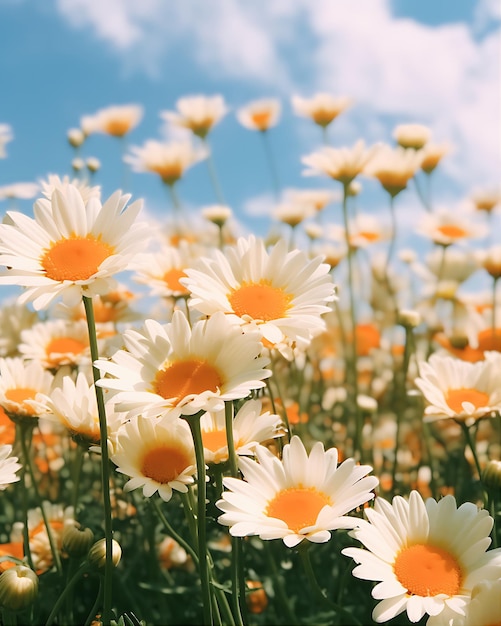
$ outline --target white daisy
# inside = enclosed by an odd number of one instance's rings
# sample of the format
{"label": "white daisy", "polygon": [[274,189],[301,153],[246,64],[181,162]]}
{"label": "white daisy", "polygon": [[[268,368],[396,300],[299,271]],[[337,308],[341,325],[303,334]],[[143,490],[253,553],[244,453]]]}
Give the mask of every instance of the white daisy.
{"label": "white daisy", "polygon": [[378,179],[382,186],[391,196],[395,196],[407,187],[408,181],[412,179],[421,166],[423,156],[421,151],[410,148],[404,148],[400,146],[393,148],[387,145],[382,145],[373,159],[367,166],[364,172],[368,175]]}
{"label": "white daisy", "polygon": [[54,378],[52,374],[47,371],[38,361],[27,362],[21,357],[0,359],[0,405],[12,419],[33,419],[38,418],[34,402],[39,394],[50,394]]}
{"label": "white daisy", "polygon": [[338,466],[338,451],[334,448],[324,451],[323,443],[317,442],[308,455],[300,438],[294,435],[290,444],[284,445],[282,461],[261,445],[255,449],[256,461],[240,456],[239,465],[245,480],[228,477],[222,480],[227,490],[216,504],[224,512],[217,521],[229,527],[232,536],[245,536],[256,535],[265,540],[281,538],[287,547],[294,547],[305,539],[315,543],[323,543],[330,539],[332,529],[354,529],[362,520],[345,515],[375,497],[372,491],[378,484],[378,478],[367,475],[372,467],[356,465],[354,459],[348,459]]}
{"label": "white daisy", "polygon": [[[262,412],[262,400],[248,400],[238,411],[233,420],[233,436],[236,455],[252,455],[257,445],[271,439],[282,436],[284,432],[282,418],[268,411]],[[228,454],[227,437],[225,421],[225,409],[217,412],[205,413],[200,420],[206,463],[220,463],[228,460]]]}
{"label": "white daisy", "polygon": [[406,148],[411,148],[417,150],[422,148],[427,144],[431,137],[431,130],[425,125],[414,123],[409,123],[407,124],[401,124],[396,126],[394,130],[393,135],[399,146]]}
{"label": "white daisy", "polygon": [[63,365],[78,366],[84,364],[90,364],[90,349],[87,325],[85,321],[71,322],[60,320],[49,320],[35,324],[32,328],[22,331],[20,339],[19,352],[27,360],[38,360],[45,368],[54,370]]}
{"label": "white daisy", "polygon": [[346,185],[350,184],[357,175],[363,173],[368,163],[373,159],[379,148],[377,145],[367,149],[363,140],[358,140],[352,148],[347,147],[337,148],[325,147],[309,155],[302,157],[301,162],[309,168],[303,171],[303,175],[308,176],[327,176],[341,182]]}
{"label": "white daisy", "polygon": [[241,108],[237,112],[237,120],[246,128],[252,130],[256,130],[264,132],[278,123],[281,112],[281,105],[279,101],[275,99],[261,99],[252,102]]}
{"label": "white daisy", "polygon": [[7,267],[0,279],[0,284],[16,284],[27,288],[20,298],[20,302],[32,301],[36,309],[46,308],[57,296],[62,295],[66,302],[74,303],[84,295],[91,297],[109,291],[115,283],[112,275],[126,269],[131,258],[144,245],[147,234],[147,224],[134,223],[142,204],[139,200],[125,209],[129,196],[116,191],[102,206],[98,198],[92,197],[85,204],[78,189],[71,184],[64,188],[54,190],[51,200],[39,199],[34,206],[34,219],[17,212],[7,212],[8,223],[0,224],[0,264]]}
{"label": "white daisy", "polygon": [[467,362],[453,357],[434,354],[425,362],[419,363],[419,377],[415,379],[415,384],[422,392],[428,404],[425,410],[425,415],[430,419],[453,418],[467,421],[467,423],[501,410],[501,391],[499,387],[500,363],[493,359],[488,359],[474,363]]}
{"label": "white daisy", "polygon": [[95,133],[103,133],[118,137],[123,137],[140,123],[143,116],[143,107],[139,105],[132,104],[128,105],[114,105],[98,110],[95,114],[83,116],[80,121],[82,130],[86,136]]}
{"label": "white daisy", "polygon": [[482,238],[487,234],[487,227],[485,224],[477,223],[472,219],[472,216],[465,211],[440,208],[432,214],[430,213],[421,216],[416,232],[431,239],[434,243],[446,246],[456,243],[462,243],[468,240]]}
{"label": "white daisy", "polygon": [[227,112],[227,108],[222,95],[216,95],[211,97],[200,95],[180,98],[176,103],[177,112],[165,111],[161,112],[160,116],[167,121],[177,126],[190,129],[196,135],[202,138],[206,137],[209,132],[224,116]]}
{"label": "white daisy", "polygon": [[117,434],[117,446],[110,459],[117,465],[117,471],[131,477],[124,487],[125,492],[142,487],[144,497],[150,497],[157,492],[165,502],[171,500],[173,489],[184,493],[188,492],[188,485],[194,482],[193,476],[196,472],[196,462],[193,441],[190,429],[186,422],[177,418],[177,414],[170,412],[159,418],[146,418],[142,416],[136,416],[122,425]]}
{"label": "white daisy", "polygon": [[430,616],[427,626],[446,626],[453,619],[464,615],[474,585],[483,580],[498,579],[501,573],[501,550],[486,551],[492,541],[488,537],[494,522],[486,510],[478,510],[473,503],[464,503],[458,509],[454,497],[449,495],[437,502],[431,497],[425,503],[417,491],[412,491],[408,500],[396,495],[391,504],[380,498],[376,499],[374,509],[364,510],[370,523],[365,522],[350,534],[368,549],[346,547],[341,553],[354,559],[357,564],[353,571],[354,576],[367,580],[380,581],[372,591],[373,598],[381,601],[373,610],[373,619],[379,623],[389,620],[405,611],[412,622],[418,622],[426,613]]}
{"label": "white daisy", "polygon": [[51,174],[45,179],[40,181],[41,191],[44,197],[50,200],[55,189],[59,189],[64,193],[67,189],[69,185],[76,187],[86,204],[92,196],[99,200],[101,197],[101,190],[100,186],[89,186],[86,182],[76,178],[70,179],[67,175],[62,178],[57,175]]}
{"label": "white daisy", "polygon": [[119,411],[130,411],[134,415],[157,416],[166,409],[173,409],[178,414],[191,415],[201,411],[215,411],[223,408],[225,401],[247,397],[253,389],[264,387],[263,379],[270,375],[270,371],[264,368],[269,360],[260,356],[262,346],[258,333],[244,334],[221,313],[195,323],[192,329],[182,311],[175,311],[171,323],[162,325],[154,320],[147,320],[142,331],[128,330],[122,335],[126,350],[120,350],[113,355],[110,361],[98,360],[96,364],[103,374],[110,374],[98,382],[99,386],[116,392],[113,398]]}
{"label": "white daisy", "polygon": [[296,114],[305,117],[309,117],[313,122],[322,127],[326,127],[337,117],[352,104],[352,99],[343,96],[336,97],[326,93],[317,93],[311,98],[307,99],[294,95],[291,99],[292,108]]}
{"label": "white daisy", "polygon": [[201,259],[196,268],[185,270],[188,278],[181,281],[192,293],[189,305],[207,316],[221,310],[246,329],[258,329],[264,338],[274,345],[285,340],[307,346],[313,336],[324,329],[325,325],[321,315],[331,310],[326,304],[336,299],[335,287],[329,274],[330,267],[319,257],[311,259],[301,250],[288,251],[286,241],[280,240],[268,253],[262,240],[251,236],[247,239],[239,238],[235,246],[227,248],[224,254],[216,250],[213,258]]}
{"label": "white daisy", "polygon": [[11,456],[12,450],[12,445],[0,445],[0,491],[4,490],[9,484],[19,481],[20,477],[15,474],[20,468],[21,470],[22,465],[18,463],[18,457],[14,456]]}

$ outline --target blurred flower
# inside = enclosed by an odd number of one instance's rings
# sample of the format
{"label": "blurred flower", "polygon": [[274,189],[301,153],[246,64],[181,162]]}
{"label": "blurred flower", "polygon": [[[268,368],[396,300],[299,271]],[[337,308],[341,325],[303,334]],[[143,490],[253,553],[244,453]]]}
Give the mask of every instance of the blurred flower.
{"label": "blurred flower", "polygon": [[158,491],[159,496],[167,503],[172,497],[174,490],[186,493],[189,485],[194,482],[193,476],[196,471],[196,462],[193,441],[189,426],[185,421],[179,420],[176,413],[168,412],[157,418],[147,418],[140,415],[132,418],[123,424],[118,431],[116,447],[110,458],[117,467],[117,471],[130,477],[123,490],[128,491],[141,487],[145,497],[150,497]]}
{"label": "blurred flower", "polygon": [[[282,420],[278,415],[272,414],[268,411],[262,412],[262,400],[248,400],[239,410],[233,419],[233,436],[236,455],[252,455],[257,445],[266,441],[284,435]],[[201,427],[206,463],[222,463],[228,459],[227,435],[225,421],[225,409],[219,411],[204,414],[201,419]]]}
{"label": "blurred flower", "polygon": [[20,468],[21,470],[22,465],[18,463],[18,457],[14,456],[11,456],[12,450],[12,445],[0,445],[0,491],[2,491],[10,484],[18,481],[21,479],[15,474]]}
{"label": "blurred flower", "polygon": [[69,143],[71,147],[75,148],[79,148],[84,142],[86,137],[84,132],[79,128],[70,128],[67,133],[67,138]]}
{"label": "blurred flower", "polygon": [[246,597],[246,601],[249,612],[253,614],[260,614],[264,612],[268,605],[268,598],[262,583],[260,581],[252,580],[246,580],[245,583],[247,588]]}
{"label": "blurred flower", "polygon": [[462,626],[490,626],[494,625],[498,622],[501,615],[501,577],[496,580],[485,580],[477,583],[473,588],[471,594],[471,600],[466,609],[466,618]]}
{"label": "blurred flower", "polygon": [[322,127],[327,127],[335,118],[352,104],[352,100],[347,97],[336,97],[326,93],[317,93],[312,98],[308,99],[293,95],[291,101],[294,112],[298,115],[311,118],[313,122]]}
{"label": "blurred flower", "polygon": [[417,170],[421,167],[422,153],[411,148],[404,148],[400,146],[393,148],[384,144],[377,152],[374,159],[370,161],[365,169],[366,174],[375,178],[379,181],[384,189],[393,197],[406,188],[409,180],[413,178]]}
{"label": "blurred flower", "polygon": [[478,190],[473,193],[471,198],[474,204],[475,208],[479,211],[483,211],[487,213],[491,212],[498,206],[501,201],[501,193],[497,190],[489,190]]}
{"label": "blurred flower", "polygon": [[486,225],[475,223],[467,213],[445,209],[440,209],[433,214],[427,213],[421,217],[416,229],[416,232],[431,239],[434,243],[447,246],[468,239],[480,238],[486,235],[487,230]]}
{"label": "blurred flower", "polygon": [[117,106],[112,106],[98,110],[95,114],[91,115],[83,116],[80,121],[82,130],[86,136],[96,133],[102,133],[117,137],[123,137],[139,124],[143,116],[143,107],[139,105],[119,105]]}
{"label": "blurred flower", "polygon": [[38,314],[16,301],[12,303],[7,303],[0,307],[0,357],[15,356],[19,356],[18,347],[20,340],[21,332],[25,329],[30,328],[39,321]]}
{"label": "blurred flower", "polygon": [[230,207],[223,205],[210,205],[202,208],[201,213],[204,218],[220,227],[222,227],[232,216],[232,211]]}
{"label": "blurred flower", "polygon": [[288,204],[282,203],[276,207],[273,213],[273,217],[277,220],[294,228],[313,214],[314,207],[303,204]]}
{"label": "blurred flower", "polygon": [[501,574],[501,549],[485,552],[490,543],[489,534],[494,523],[486,510],[478,510],[477,506],[468,502],[457,508],[454,496],[448,495],[437,502],[431,497],[425,503],[417,491],[412,491],[408,500],[396,495],[390,504],[380,497],[375,500],[374,509],[364,509],[369,522],[349,533],[368,550],[351,547],[343,549],[342,553],[352,558],[357,564],[352,575],[365,580],[380,581],[372,591],[373,598],[382,601],[376,605],[372,617],[377,622],[385,622],[406,611],[410,621],[418,623],[424,615],[429,614],[428,626],[452,623],[460,619],[468,605],[473,587],[480,579],[496,580]]}
{"label": "blurred flower", "polygon": [[222,409],[225,401],[244,398],[253,390],[264,387],[262,380],[271,374],[264,367],[269,360],[259,356],[262,347],[258,333],[242,334],[240,328],[229,321],[223,313],[216,313],[208,319],[195,322],[192,329],[183,313],[175,310],[171,323],[163,325],[151,319],[147,320],[142,331],[126,330],[122,337],[126,349],[117,351],[109,361],[100,360],[95,363],[104,376],[97,384],[116,393],[113,398],[119,411],[130,411],[132,415],[157,416],[167,409],[173,409],[180,415],[191,415],[201,411],[212,411]]}
{"label": "blurred flower", "polygon": [[336,242],[323,242],[315,245],[314,251],[314,255],[322,257],[324,262],[329,265],[331,269],[334,269],[348,253],[346,245],[341,241]]}
{"label": "blurred flower", "polygon": [[39,190],[39,186],[37,183],[25,182],[19,182],[6,185],[0,187],[0,200],[7,199],[29,199],[35,197]]}
{"label": "blurred flower", "polygon": [[501,245],[496,245],[486,249],[488,250],[479,251],[478,258],[483,268],[489,273],[491,277],[497,280],[501,277]]}
{"label": "blurred flower", "polygon": [[309,155],[302,157],[301,162],[310,169],[303,170],[303,175],[308,176],[327,176],[339,181],[346,185],[350,184],[356,176],[362,173],[378,151],[379,147],[377,146],[366,148],[363,140],[358,140],[352,148],[337,148],[325,147]]}
{"label": "blurred flower", "polygon": [[70,185],[76,188],[80,194],[85,204],[92,198],[100,199],[101,195],[100,186],[89,186],[87,183],[76,178],[71,179],[67,176],[61,178],[57,175],[50,174],[46,180],[40,180],[41,192],[50,201],[56,188],[66,193]]}
{"label": "blurred flower", "polygon": [[166,535],[159,545],[157,550],[161,567],[167,570],[175,568],[182,568],[190,571],[194,571],[194,564],[191,558],[183,547],[173,538]]}
{"label": "blurred flower", "polygon": [[111,276],[125,269],[136,252],[145,245],[147,234],[147,224],[134,223],[142,205],[141,201],[137,201],[125,209],[129,196],[122,196],[118,190],[102,206],[98,198],[92,197],[85,204],[78,189],[70,184],[64,189],[54,189],[51,201],[39,198],[34,207],[35,220],[18,212],[8,212],[9,223],[0,224],[0,264],[8,268],[0,277],[0,284],[17,285],[28,287],[19,298],[20,302],[33,301],[33,305],[37,310],[47,307],[57,296],[62,295],[66,303],[75,303],[84,295],[90,297],[110,291],[117,282]]}
{"label": "blurred flower", "polygon": [[157,174],[165,184],[172,185],[182,177],[187,169],[207,157],[207,149],[203,147],[194,148],[189,142],[161,142],[153,140],[147,140],[142,147],[131,145],[130,152],[124,157],[124,161],[130,165],[134,172],[147,172]]}
{"label": "blurred flower", "polygon": [[431,136],[431,130],[426,126],[419,124],[412,123],[408,124],[402,124],[397,126],[393,132],[393,136],[401,148],[411,148],[415,150],[418,150],[424,147],[428,142]]}
{"label": "blurred flower", "polygon": [[212,129],[224,116],[227,112],[227,108],[222,95],[216,95],[211,97],[200,95],[180,98],[176,103],[177,112],[165,111],[160,112],[160,116],[168,122],[181,127],[189,129],[198,137],[204,138]]}
{"label": "blurred flower", "polygon": [[82,158],[76,157],[78,158],[74,158],[71,162],[71,165],[74,172],[77,173],[81,171],[85,166],[85,162]]}
{"label": "blurred flower", "polygon": [[281,112],[281,106],[279,101],[274,99],[262,99],[250,103],[237,111],[237,120],[246,128],[252,130],[256,130],[264,132],[278,123]]}
{"label": "blurred flower", "polygon": [[427,362],[419,362],[419,369],[420,376],[415,379],[415,384],[422,392],[428,403],[424,413],[430,419],[454,418],[464,420],[468,423],[497,411],[501,410],[501,391],[499,387],[500,363],[489,360],[473,363],[468,363],[452,357],[432,354]]}
{"label": "blurred flower", "polygon": [[264,540],[281,538],[286,546],[293,547],[305,539],[315,543],[328,542],[332,530],[354,528],[360,521],[346,514],[373,498],[372,490],[379,484],[377,478],[366,474],[372,469],[368,466],[356,466],[354,459],[348,459],[338,466],[338,451],[334,448],[325,451],[322,442],[316,442],[308,455],[299,437],[294,436],[289,444],[284,446],[282,461],[261,445],[255,449],[256,461],[240,457],[239,464],[245,480],[227,477],[222,480],[227,490],[216,504],[224,512],[218,519],[219,523],[230,527],[231,536],[244,536],[257,535]]}
{"label": "blurred flower", "polygon": [[426,174],[431,174],[445,155],[451,152],[452,148],[448,143],[437,144],[433,143],[427,143],[423,148],[421,152],[422,155],[421,168]]}
{"label": "blurred flower", "polygon": [[45,368],[55,370],[63,365],[77,366],[90,363],[90,349],[87,326],[86,322],[82,320],[78,322],[70,322],[62,320],[49,320],[35,324],[31,328],[21,331],[19,350],[21,356],[26,359],[39,361]]}
{"label": "blurred flower", "polygon": [[342,200],[342,194],[333,191],[322,189],[288,189],[285,193],[285,197],[287,201],[295,205],[303,205],[307,207],[312,207],[317,214],[330,204]]}
{"label": "blurred flower", "polygon": [[[105,294],[93,296],[93,302],[94,316],[96,324],[97,338],[106,337],[110,331],[109,323],[118,324],[132,321],[144,318],[141,314],[136,312],[131,309],[130,304],[138,296],[133,294],[127,286],[119,283],[115,289]],[[59,303],[53,308],[53,316],[70,321],[75,322],[86,320],[85,308],[82,301],[72,306],[68,306],[63,303]],[[138,253],[131,264],[129,269],[136,267],[136,260],[142,255]]]}
{"label": "blurred flower", "polygon": [[33,403],[39,394],[49,394],[53,383],[53,377],[38,361],[27,362],[21,357],[0,359],[0,404],[11,419],[19,420],[25,418],[32,420],[38,417]]}
{"label": "blurred flower", "polygon": [[101,167],[101,163],[100,160],[95,157],[90,157],[86,159],[85,164],[88,170],[93,174],[98,171]]}
{"label": "blurred flower", "polygon": [[281,240],[267,251],[262,240],[251,236],[247,239],[240,237],[235,246],[226,248],[225,255],[216,250],[212,258],[202,258],[196,267],[185,270],[189,278],[181,280],[192,294],[189,305],[207,316],[222,311],[246,330],[257,329],[265,339],[274,344],[286,340],[301,345],[307,345],[313,335],[322,330],[325,325],[321,315],[331,310],[325,305],[335,299],[335,288],[329,275],[329,266],[321,263],[320,257],[310,260],[304,252],[297,250],[289,252],[285,241]]}
{"label": "blurred flower", "polygon": [[6,158],[7,154],[6,155],[5,145],[13,139],[13,134],[11,126],[7,124],[1,123],[0,126],[0,158]]}

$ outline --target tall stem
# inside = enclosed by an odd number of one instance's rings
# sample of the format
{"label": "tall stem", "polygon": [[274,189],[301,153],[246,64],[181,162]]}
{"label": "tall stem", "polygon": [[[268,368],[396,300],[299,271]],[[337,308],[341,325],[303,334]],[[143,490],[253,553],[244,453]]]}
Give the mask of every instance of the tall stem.
{"label": "tall stem", "polygon": [[226,205],[225,199],[222,190],[216,170],[213,156],[209,144],[208,139],[204,137],[203,141],[207,150],[208,154],[207,159],[207,164],[213,188],[218,202],[222,205]]}
{"label": "tall stem", "polygon": [[496,276],[493,278],[492,293],[492,315],[491,319],[492,333],[493,341],[497,340],[496,339],[496,326],[497,322],[496,317],[497,312],[496,308],[496,293],[497,283],[500,276]]}
{"label": "tall stem", "polygon": [[[103,626],[109,626],[111,619],[112,587],[113,562],[112,557],[112,538],[113,534],[112,523],[112,512],[110,490],[108,436],[105,403],[102,389],[95,384],[95,391],[99,418],[101,457],[101,476],[104,518],[105,543],[106,549],[103,590]],[[92,298],[83,295],[83,301],[86,314],[92,362],[95,363],[99,357],[95,319]],[[100,379],[100,372],[93,364],[93,378],[95,383]]]}

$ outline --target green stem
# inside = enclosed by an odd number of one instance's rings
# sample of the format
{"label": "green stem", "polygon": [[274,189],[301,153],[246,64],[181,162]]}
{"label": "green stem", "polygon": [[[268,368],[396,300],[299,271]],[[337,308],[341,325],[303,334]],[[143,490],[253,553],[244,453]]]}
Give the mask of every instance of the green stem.
{"label": "green stem", "polygon": [[155,498],[150,498],[150,501],[153,506],[158,517],[161,522],[164,526],[168,534],[179,543],[180,546],[190,555],[194,562],[197,567],[199,563],[198,555],[188,542],[174,530],[163,513],[160,507],[159,501]]}
{"label": "green stem", "polygon": [[31,438],[33,428],[30,424],[22,423],[21,426],[21,444],[23,455],[23,459],[30,476],[32,486],[37,502],[37,506],[40,508],[43,520],[45,526],[54,563],[59,574],[62,574],[62,568],[59,553],[54,538],[51,526],[46,513],[43,502],[37,487],[38,482],[35,476],[32,462],[27,443],[27,438]]}
{"label": "green stem", "polygon": [[183,416],[188,423],[192,434],[195,450],[197,469],[197,530],[199,565],[199,570],[201,582],[203,611],[204,619],[204,626],[212,625],[212,596],[211,592],[207,553],[206,518],[206,473],[203,444],[200,423],[201,411],[195,415]]}
{"label": "green stem", "polygon": [[222,205],[226,205],[223,192],[218,178],[212,153],[207,138],[204,138],[203,141],[208,152],[207,160],[207,164],[212,184],[214,189],[215,195],[218,201]]}
{"label": "green stem", "polygon": [[[417,176],[414,176],[413,178],[417,194],[420,201],[426,210],[426,211],[431,212],[431,207],[429,202],[425,197],[421,189]],[[429,186],[429,182],[428,183],[428,193],[430,189]],[[428,182],[430,179],[428,176]]]}
{"label": "green stem", "polygon": [[274,583],[273,587],[278,601],[286,621],[285,623],[291,626],[297,626],[299,623],[297,618],[289,603],[289,599],[285,589],[282,577],[276,563],[273,553],[273,545],[269,549],[265,548],[264,551],[266,557],[271,571]]}
{"label": "green stem", "polygon": [[79,485],[85,451],[80,445],[77,445],[77,448],[75,452],[75,456],[73,470],[73,485],[72,504],[74,512],[75,520],[77,516],[77,511],[79,492]]}
{"label": "green stem", "polygon": [[51,612],[46,622],[45,626],[51,626],[55,619],[61,607],[66,600],[68,595],[79,580],[86,574],[90,571],[89,564],[85,562],[77,571],[72,578],[67,584],[61,594],[52,608]]}
{"label": "green stem", "polygon": [[16,626],[17,624],[17,620],[16,613],[5,608],[3,608],[2,611],[2,625],[5,626]]}
{"label": "green stem", "polygon": [[101,601],[101,597],[103,592],[103,580],[100,576],[99,587],[98,592],[94,603],[92,607],[84,624],[84,626],[90,626],[95,620],[99,605]]}
{"label": "green stem", "polygon": [[[477,454],[475,442],[470,433],[470,429],[464,421],[455,420],[460,424],[465,438],[466,443],[471,450],[475,465],[480,481],[482,481],[482,471],[478,456]],[[484,489],[482,489],[482,494],[485,507],[485,505],[487,498]]]}
{"label": "green stem", "polygon": [[[103,595],[103,613],[102,620],[104,626],[108,626],[111,620],[112,586],[113,563],[112,556],[112,540],[113,536],[112,521],[112,512],[110,492],[109,462],[108,439],[106,412],[102,388],[95,384],[95,388],[100,428],[101,466],[101,476],[104,518],[104,526],[106,550],[104,574]],[[94,312],[92,298],[83,295],[83,302],[85,308],[92,362],[95,363],[99,357]],[[100,371],[93,365],[93,378],[95,383],[100,379]]]}
{"label": "green stem", "polygon": [[[26,463],[22,463],[21,476],[20,474],[22,489],[23,523],[23,551],[27,558],[29,567],[33,570],[35,570],[31,550],[29,538],[28,515],[28,487],[26,479],[27,465]],[[16,439],[22,442],[24,438],[24,429],[22,428],[20,423],[16,423]],[[22,444],[22,453],[24,448],[24,444]]]}

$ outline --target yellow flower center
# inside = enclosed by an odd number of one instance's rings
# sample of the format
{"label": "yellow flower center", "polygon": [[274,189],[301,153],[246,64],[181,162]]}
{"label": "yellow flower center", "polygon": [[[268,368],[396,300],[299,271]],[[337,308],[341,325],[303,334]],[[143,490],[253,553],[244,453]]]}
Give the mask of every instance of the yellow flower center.
{"label": "yellow flower center", "polygon": [[48,343],[46,347],[46,353],[49,358],[56,354],[69,355],[67,354],[77,355],[83,352],[87,347],[89,345],[73,338],[67,337],[62,337],[60,338],[55,338]]}
{"label": "yellow flower center", "polygon": [[330,497],[313,487],[295,487],[282,490],[269,502],[265,512],[266,516],[280,519],[285,522],[294,533],[298,533],[301,529],[315,524],[319,513],[324,506],[333,504]]}
{"label": "yellow flower center", "polygon": [[474,388],[460,388],[458,389],[449,389],[446,393],[445,397],[447,405],[456,413],[463,413],[462,403],[467,402],[473,404],[476,409],[483,407],[488,406],[489,402],[489,395]]}
{"label": "yellow flower center", "polygon": [[258,111],[251,114],[251,119],[256,128],[262,131],[266,130],[269,126],[271,118],[271,111]]}
{"label": "yellow flower center", "polygon": [[268,281],[262,280],[257,283],[244,283],[238,288],[231,292],[228,298],[234,313],[240,317],[247,315],[253,319],[267,321],[285,317],[290,306],[292,295],[287,293],[281,288],[272,286]]}
{"label": "yellow flower center", "polygon": [[149,164],[148,167],[150,171],[159,175],[164,183],[168,184],[172,184],[181,178],[183,172],[183,168],[181,162],[163,162],[161,163],[157,163]]}
{"label": "yellow flower center", "polygon": [[443,594],[450,596],[458,594],[461,588],[463,576],[460,565],[454,556],[444,549],[425,544],[416,544],[399,551],[393,566],[396,577],[409,594],[427,597]]}
{"label": "yellow flower center", "polygon": [[120,137],[124,136],[130,129],[130,121],[125,119],[110,119],[105,125],[103,129],[105,133],[113,136]]}
{"label": "yellow flower center", "polygon": [[154,385],[156,393],[166,399],[173,399],[176,406],[184,397],[193,394],[198,394],[208,391],[215,392],[222,387],[223,382],[219,372],[210,364],[204,361],[197,359],[186,359],[188,360],[174,362],[157,374]]}
{"label": "yellow flower center", "polygon": [[212,452],[215,452],[227,445],[226,431],[223,429],[221,430],[216,430],[206,431],[202,430],[202,439],[204,448],[208,449]]}
{"label": "yellow flower center", "polygon": [[464,229],[457,226],[449,224],[450,225],[444,225],[437,227],[437,231],[441,234],[449,238],[454,239],[465,237],[468,233]]}
{"label": "yellow flower center", "polygon": [[114,253],[114,248],[110,245],[101,241],[93,235],[89,234],[84,237],[73,235],[67,239],[62,239],[53,243],[49,249],[45,252],[41,260],[41,264],[48,278],[57,281],[76,281],[88,279],[97,272],[102,262]]}
{"label": "yellow flower center", "polygon": [[180,278],[186,278],[186,273],[182,270],[177,268],[173,268],[164,273],[163,280],[166,284],[169,289],[176,292],[188,293],[188,291],[179,281]]}
{"label": "yellow flower center", "polygon": [[326,126],[331,123],[338,114],[336,111],[323,109],[316,109],[312,114],[312,118],[315,123],[321,126]]}
{"label": "yellow flower center", "polygon": [[144,455],[141,465],[141,473],[145,476],[161,484],[165,484],[175,479],[184,471],[193,464],[193,460],[187,451],[177,445],[171,445],[165,444],[147,451]]}
{"label": "yellow flower center", "polygon": [[5,391],[5,397],[10,401],[21,405],[23,411],[30,415],[35,415],[35,410],[24,401],[29,400],[33,400],[38,392],[38,390],[33,388],[25,387],[19,387],[17,388],[12,388]]}

